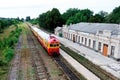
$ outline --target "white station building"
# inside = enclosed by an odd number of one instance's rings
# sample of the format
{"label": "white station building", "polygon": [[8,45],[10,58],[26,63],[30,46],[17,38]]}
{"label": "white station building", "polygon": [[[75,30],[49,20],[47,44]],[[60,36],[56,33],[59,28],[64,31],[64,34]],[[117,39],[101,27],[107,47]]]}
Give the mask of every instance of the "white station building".
{"label": "white station building", "polygon": [[60,28],[56,28],[55,30],[55,34],[57,35],[62,32],[64,38],[71,40],[74,42],[78,43],[79,44],[87,47],[96,51],[105,56],[107,56],[113,58],[117,60],[120,60],[120,25],[116,24],[100,23],[76,23],[78,24],[73,24],[69,26],[65,25],[64,26]]}

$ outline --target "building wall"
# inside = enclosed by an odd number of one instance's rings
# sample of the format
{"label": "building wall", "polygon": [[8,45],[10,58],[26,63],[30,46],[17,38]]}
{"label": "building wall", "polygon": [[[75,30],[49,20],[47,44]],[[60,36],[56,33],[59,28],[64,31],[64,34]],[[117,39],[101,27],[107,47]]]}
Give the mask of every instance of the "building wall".
{"label": "building wall", "polygon": [[[71,30],[66,29],[68,28],[64,28],[63,31],[63,37],[67,38],[68,39],[83,45],[88,47],[94,50],[99,52],[100,54],[104,54],[103,55],[112,57],[116,59],[120,59],[120,40],[118,39],[112,38],[107,36],[101,35],[91,34],[77,31]],[[68,33],[68,37],[67,35]],[[111,53],[112,52],[114,53]]]}
{"label": "building wall", "polygon": [[62,28],[60,27],[58,27],[54,29],[54,34],[58,36],[59,36],[60,33],[62,33]]}

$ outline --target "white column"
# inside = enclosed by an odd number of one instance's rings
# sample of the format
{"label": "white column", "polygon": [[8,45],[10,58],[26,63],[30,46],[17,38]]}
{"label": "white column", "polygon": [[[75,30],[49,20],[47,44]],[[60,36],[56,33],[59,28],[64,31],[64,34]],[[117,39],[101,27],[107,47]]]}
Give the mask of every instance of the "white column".
{"label": "white column", "polygon": [[87,46],[89,46],[89,38],[87,38]]}
{"label": "white column", "polygon": [[103,43],[101,41],[101,53],[103,53]]}
{"label": "white column", "polygon": [[93,40],[91,38],[91,42],[90,46],[93,50]]}
{"label": "white column", "polygon": [[111,55],[111,46],[112,45],[108,44],[108,53],[106,54]]}

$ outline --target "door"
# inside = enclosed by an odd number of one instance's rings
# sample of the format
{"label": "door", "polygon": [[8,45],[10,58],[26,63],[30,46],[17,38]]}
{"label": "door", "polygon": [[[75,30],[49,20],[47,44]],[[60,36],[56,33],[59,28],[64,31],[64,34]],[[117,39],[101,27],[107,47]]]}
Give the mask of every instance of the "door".
{"label": "door", "polygon": [[103,47],[103,55],[106,56],[107,56],[108,49],[108,45],[106,44],[104,44]]}

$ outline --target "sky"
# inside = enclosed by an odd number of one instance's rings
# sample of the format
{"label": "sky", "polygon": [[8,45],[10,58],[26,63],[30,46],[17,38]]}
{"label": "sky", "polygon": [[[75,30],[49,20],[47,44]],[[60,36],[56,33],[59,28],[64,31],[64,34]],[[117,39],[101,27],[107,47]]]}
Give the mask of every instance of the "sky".
{"label": "sky", "polygon": [[44,13],[49,10],[51,10],[54,8],[60,9],[59,10],[61,14],[65,12],[70,8],[86,9],[89,9],[95,13],[102,11],[100,10],[105,11],[109,13],[113,11],[112,10],[116,7],[120,6],[120,0],[1,0],[0,3],[0,17],[11,18],[18,18],[16,17],[22,18],[26,18],[26,16],[30,16],[31,18],[35,18],[39,16],[40,14]]}

